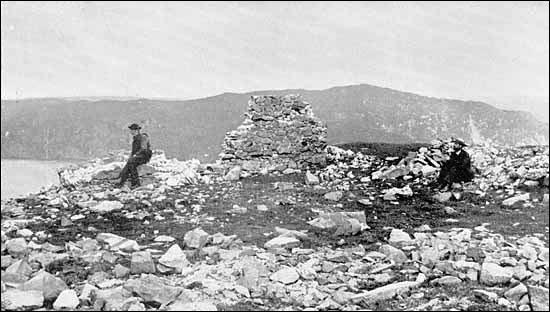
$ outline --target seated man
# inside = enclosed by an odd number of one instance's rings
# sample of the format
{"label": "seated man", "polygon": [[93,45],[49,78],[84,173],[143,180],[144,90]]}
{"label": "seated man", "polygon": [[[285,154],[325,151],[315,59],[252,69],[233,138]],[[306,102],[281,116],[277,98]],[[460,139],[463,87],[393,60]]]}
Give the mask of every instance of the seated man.
{"label": "seated man", "polygon": [[450,155],[450,159],[443,164],[437,181],[440,187],[446,189],[454,183],[467,182],[471,181],[474,177],[474,173],[472,169],[470,157],[468,153],[462,149],[467,146],[465,142],[460,139],[452,139],[450,146],[451,151]]}
{"label": "seated man", "polygon": [[139,187],[140,185],[139,177],[137,169],[138,166],[149,162],[152,156],[152,152],[148,136],[146,133],[140,133],[141,127],[137,124],[134,123],[128,127],[133,137],[132,148],[131,154],[125,166],[120,173],[120,182],[116,185],[119,187],[123,187],[129,175],[131,182],[131,188]]}

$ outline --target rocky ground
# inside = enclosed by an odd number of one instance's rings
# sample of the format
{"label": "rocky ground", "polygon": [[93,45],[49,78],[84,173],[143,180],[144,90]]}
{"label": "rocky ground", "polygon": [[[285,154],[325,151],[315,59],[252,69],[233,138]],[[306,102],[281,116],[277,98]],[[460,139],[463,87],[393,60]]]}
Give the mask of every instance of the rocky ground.
{"label": "rocky ground", "polygon": [[195,161],[181,162],[166,159],[159,152],[141,172],[145,186],[137,189],[116,189],[111,180],[125,159],[120,155],[93,161],[60,173],[63,184],[32,196],[2,202],[2,309],[15,310],[321,310],[548,310],[549,266],[548,147],[509,148],[489,146],[467,148],[478,171],[474,182],[456,186],[449,192],[438,192],[432,185],[444,156],[445,141],[423,145],[349,144],[344,149],[328,146],[329,166],[313,172],[288,169],[252,175],[242,168],[225,168],[221,163],[202,165]]}

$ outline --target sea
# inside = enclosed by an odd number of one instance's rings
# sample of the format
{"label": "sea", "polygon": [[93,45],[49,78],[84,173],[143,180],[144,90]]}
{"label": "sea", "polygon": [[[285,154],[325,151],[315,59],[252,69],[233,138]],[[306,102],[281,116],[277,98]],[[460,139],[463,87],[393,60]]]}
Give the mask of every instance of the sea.
{"label": "sea", "polygon": [[11,198],[23,197],[31,193],[37,193],[43,188],[59,184],[58,176],[56,169],[62,167],[70,165],[72,162],[58,161],[28,160],[9,159],[1,159],[1,200],[7,200]]}

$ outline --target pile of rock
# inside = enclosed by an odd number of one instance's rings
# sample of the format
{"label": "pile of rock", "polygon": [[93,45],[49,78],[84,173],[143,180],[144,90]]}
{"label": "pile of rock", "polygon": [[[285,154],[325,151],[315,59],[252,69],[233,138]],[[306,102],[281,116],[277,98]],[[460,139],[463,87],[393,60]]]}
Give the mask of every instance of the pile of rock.
{"label": "pile of rock", "polygon": [[512,189],[522,186],[532,187],[535,186],[549,186],[549,146],[543,146],[515,147],[495,146],[475,146],[468,150],[471,156],[473,164],[481,171],[477,183],[483,191],[490,188],[497,189]]}
{"label": "pile of rock", "polygon": [[[138,172],[142,181],[142,185],[154,184],[155,182],[172,186],[187,184],[194,184],[202,182],[208,182],[209,178],[201,174],[205,171],[198,160],[194,159],[186,161],[179,161],[175,158],[171,159],[167,159],[163,151],[155,150],[149,163],[138,167]],[[117,179],[128,158],[128,153],[123,151],[114,153],[107,157],[95,159],[86,163],[72,165],[58,169],[58,174],[61,185],[67,187],[95,181],[99,182]]]}
{"label": "pile of rock", "polygon": [[315,166],[322,166],[327,161],[325,152],[327,131],[325,124],[315,117],[312,112],[311,106],[298,95],[287,95],[282,97],[270,96],[253,96],[249,102],[248,111],[245,115],[245,120],[237,129],[227,133],[222,146],[223,151],[220,155],[221,160],[233,167],[239,166],[245,171],[252,173],[279,171],[283,172],[288,169],[303,169]]}
{"label": "pile of rock", "polygon": [[[370,176],[361,176],[361,182],[366,183],[375,180],[390,182],[398,180],[405,180],[409,183],[426,185],[436,179],[442,165],[449,157],[450,138],[445,140],[434,140],[429,147],[423,147],[416,151],[411,151],[405,158],[391,157],[381,159],[358,152],[343,149],[333,146],[327,146],[326,150],[328,163],[327,167],[312,173],[327,185],[334,185],[341,189],[345,189],[355,178],[351,170],[371,171]],[[475,145],[464,148],[471,157],[472,165],[476,174],[473,182],[468,184],[471,191],[483,194],[489,189],[507,189],[512,196],[515,189],[521,186],[529,187],[549,185],[549,146],[512,147],[489,145]]]}

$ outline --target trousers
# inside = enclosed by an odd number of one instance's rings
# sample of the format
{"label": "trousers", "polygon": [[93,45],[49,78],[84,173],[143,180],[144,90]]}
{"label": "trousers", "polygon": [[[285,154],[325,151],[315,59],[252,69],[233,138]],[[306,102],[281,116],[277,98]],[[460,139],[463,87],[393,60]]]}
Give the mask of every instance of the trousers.
{"label": "trousers", "polygon": [[137,155],[129,158],[126,164],[122,170],[120,174],[121,184],[125,183],[129,176],[132,186],[140,186],[139,176],[137,168],[140,165],[147,163],[149,160],[149,158],[143,155]]}

